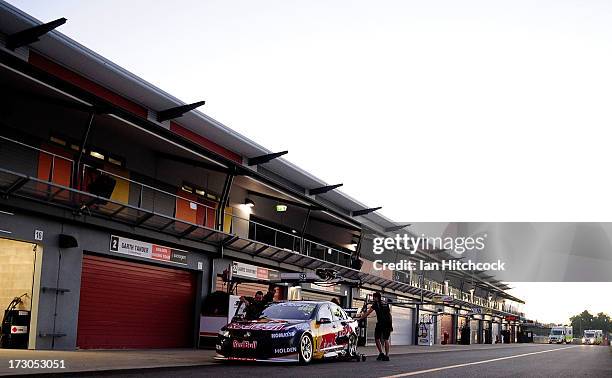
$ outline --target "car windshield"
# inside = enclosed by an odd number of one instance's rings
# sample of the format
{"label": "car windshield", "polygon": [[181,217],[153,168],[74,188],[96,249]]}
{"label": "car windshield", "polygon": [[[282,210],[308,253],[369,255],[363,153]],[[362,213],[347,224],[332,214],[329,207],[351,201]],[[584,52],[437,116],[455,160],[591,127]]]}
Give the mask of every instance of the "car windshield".
{"label": "car windshield", "polygon": [[297,303],[288,302],[284,303],[274,303],[267,307],[261,314],[260,318],[265,318],[287,320],[306,320],[311,318],[316,305],[315,303]]}
{"label": "car windshield", "polygon": [[562,335],[562,331],[560,330],[552,330],[551,334],[554,335]]}
{"label": "car windshield", "polygon": [[595,334],[593,333],[585,333],[585,337],[591,338],[595,336]]}

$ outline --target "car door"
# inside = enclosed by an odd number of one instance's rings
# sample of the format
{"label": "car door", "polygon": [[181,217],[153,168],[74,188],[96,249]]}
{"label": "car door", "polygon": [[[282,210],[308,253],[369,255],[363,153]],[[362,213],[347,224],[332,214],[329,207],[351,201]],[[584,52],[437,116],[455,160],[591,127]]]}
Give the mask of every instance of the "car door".
{"label": "car door", "polygon": [[324,303],[319,306],[316,321],[317,334],[316,347],[319,352],[327,353],[333,351],[337,348],[335,326],[331,310],[328,304]]}

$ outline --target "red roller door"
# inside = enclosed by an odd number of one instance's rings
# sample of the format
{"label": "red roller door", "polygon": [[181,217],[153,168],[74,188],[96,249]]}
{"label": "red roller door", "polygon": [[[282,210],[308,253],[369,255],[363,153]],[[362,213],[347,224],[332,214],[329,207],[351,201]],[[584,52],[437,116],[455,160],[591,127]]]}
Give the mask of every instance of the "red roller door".
{"label": "red roller door", "polygon": [[172,348],[193,346],[193,318],[196,283],[192,272],[90,255],[84,255],[83,262],[77,340],[78,347],[86,349],[97,348]]}

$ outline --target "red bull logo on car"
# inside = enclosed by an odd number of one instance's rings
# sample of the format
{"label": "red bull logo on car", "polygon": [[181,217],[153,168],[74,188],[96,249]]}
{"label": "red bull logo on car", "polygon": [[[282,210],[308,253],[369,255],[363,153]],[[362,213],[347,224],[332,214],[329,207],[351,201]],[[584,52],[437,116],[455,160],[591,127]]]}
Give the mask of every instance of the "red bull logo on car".
{"label": "red bull logo on car", "polygon": [[257,341],[246,341],[248,340],[243,341],[233,340],[233,344],[232,345],[234,349],[256,349],[257,345]]}

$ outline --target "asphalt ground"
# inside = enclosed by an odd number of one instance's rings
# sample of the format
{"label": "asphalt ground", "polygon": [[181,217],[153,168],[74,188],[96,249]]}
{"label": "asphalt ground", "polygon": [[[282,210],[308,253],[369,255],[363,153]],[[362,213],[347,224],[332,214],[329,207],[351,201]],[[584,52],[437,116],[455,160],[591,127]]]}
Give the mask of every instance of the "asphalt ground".
{"label": "asphalt ground", "polygon": [[555,345],[517,344],[506,347],[498,347],[487,349],[458,350],[439,353],[416,353],[392,355],[389,362],[377,361],[371,356],[364,362],[322,361],[305,366],[289,364],[251,363],[220,363],[204,366],[129,370],[101,372],[75,373],[70,376],[123,377],[218,377],[240,377],[259,376],[292,378],[297,377],[388,377],[396,378],[411,376],[443,377],[576,377],[580,376],[597,377],[612,377],[612,353],[609,347],[577,345]]}

